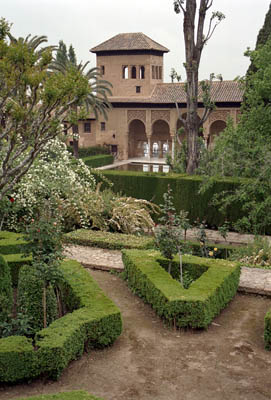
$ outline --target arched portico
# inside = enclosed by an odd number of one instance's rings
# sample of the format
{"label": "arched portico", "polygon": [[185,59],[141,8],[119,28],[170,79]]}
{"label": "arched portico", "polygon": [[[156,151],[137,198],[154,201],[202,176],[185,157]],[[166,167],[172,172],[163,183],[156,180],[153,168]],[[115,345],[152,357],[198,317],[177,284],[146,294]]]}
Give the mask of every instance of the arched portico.
{"label": "arched portico", "polygon": [[147,147],[148,140],[147,139],[145,125],[141,120],[135,119],[130,122],[129,126],[128,135],[128,157],[130,158],[139,157],[143,157],[146,155]]}
{"label": "arched portico", "polygon": [[165,121],[160,119],[155,121],[152,125],[152,133],[150,142],[151,152],[150,151],[151,157],[160,158],[165,157],[167,153],[171,151],[172,146],[172,142],[170,134],[170,129],[169,124]]}

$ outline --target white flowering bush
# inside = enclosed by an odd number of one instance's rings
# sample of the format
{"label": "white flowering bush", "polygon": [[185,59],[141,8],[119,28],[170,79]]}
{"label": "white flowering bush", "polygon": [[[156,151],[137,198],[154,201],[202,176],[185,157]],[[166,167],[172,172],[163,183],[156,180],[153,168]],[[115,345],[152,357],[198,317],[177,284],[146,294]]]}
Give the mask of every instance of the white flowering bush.
{"label": "white flowering bush", "polygon": [[[126,233],[137,233],[150,231],[154,225],[151,214],[158,212],[159,207],[145,200],[134,199],[130,197],[125,197],[114,194],[109,188],[100,192],[100,184],[96,185],[96,181],[89,169],[82,160],[74,158],[66,149],[66,145],[58,139],[54,139],[47,144],[44,151],[16,186],[13,192],[0,203],[0,229],[20,231],[30,224],[32,219],[39,219],[45,208],[49,208],[53,218],[58,218],[62,223],[64,231],[70,231],[76,228],[94,228],[106,231],[110,230]],[[16,162],[20,162],[19,158]]]}
{"label": "white flowering bush", "polygon": [[92,198],[96,185],[95,179],[88,168],[82,160],[75,160],[66,149],[66,145],[56,138],[52,140],[46,145],[45,150],[34,163],[27,173],[16,186],[10,197],[15,200],[7,207],[1,206],[1,222],[4,227],[14,230],[18,230],[21,223],[28,224],[31,220],[37,216],[45,205],[55,211],[62,219],[65,231],[71,229],[75,226],[79,226],[83,227],[89,225],[89,217],[85,205]]}

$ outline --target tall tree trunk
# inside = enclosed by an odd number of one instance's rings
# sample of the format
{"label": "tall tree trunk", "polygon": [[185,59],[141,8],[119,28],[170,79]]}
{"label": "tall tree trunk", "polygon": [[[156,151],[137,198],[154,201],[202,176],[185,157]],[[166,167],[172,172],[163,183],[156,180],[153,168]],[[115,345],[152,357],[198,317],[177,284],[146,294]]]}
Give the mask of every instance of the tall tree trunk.
{"label": "tall tree trunk", "polygon": [[73,138],[73,154],[76,159],[80,158],[79,157],[79,141],[77,139]]}
{"label": "tall tree trunk", "polygon": [[43,305],[43,318],[44,322],[43,323],[45,329],[47,326],[47,310],[46,293],[46,285],[44,282],[43,293],[43,297],[42,301]]}
{"label": "tall tree trunk", "polygon": [[193,174],[198,166],[198,158],[197,143],[199,130],[198,113],[198,71],[194,70],[193,69],[194,62],[192,61],[189,70],[187,66],[187,111],[188,109],[187,118],[188,142],[188,147],[187,174]]}

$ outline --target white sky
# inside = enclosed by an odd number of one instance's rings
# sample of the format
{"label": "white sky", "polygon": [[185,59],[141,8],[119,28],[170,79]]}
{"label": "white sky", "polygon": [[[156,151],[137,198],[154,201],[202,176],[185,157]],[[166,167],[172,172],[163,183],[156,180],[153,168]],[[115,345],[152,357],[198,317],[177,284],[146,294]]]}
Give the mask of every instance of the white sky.
{"label": "white sky", "polygon": [[[173,8],[173,0],[47,0],[0,0],[0,15],[13,23],[12,32],[14,36],[39,35],[47,35],[49,44],[57,44],[62,39],[68,46],[72,44],[75,49],[78,61],[90,61],[90,68],[96,65],[95,55],[88,50],[119,33],[134,32],[142,32],[156,41],[170,49],[170,53],[165,54],[164,59],[165,70],[164,81],[170,81],[169,74],[173,66],[182,76],[182,80],[186,80],[183,66],[184,58],[184,50],[181,14],[175,14]],[[226,15],[226,19],[220,24],[208,44],[204,49],[200,69],[200,79],[208,78],[210,73],[222,74],[224,80],[233,79],[238,75],[244,75],[250,62],[243,54],[247,47],[254,48],[258,32],[264,23],[264,19],[269,7],[270,0],[214,0],[214,5],[209,11],[209,16],[212,11],[221,11]]]}

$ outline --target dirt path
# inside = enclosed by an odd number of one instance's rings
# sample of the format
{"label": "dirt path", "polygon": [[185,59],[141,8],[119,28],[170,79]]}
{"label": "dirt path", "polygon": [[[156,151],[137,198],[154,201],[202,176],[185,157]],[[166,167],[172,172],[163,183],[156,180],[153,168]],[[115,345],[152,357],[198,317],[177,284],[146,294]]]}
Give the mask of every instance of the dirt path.
{"label": "dirt path", "polygon": [[263,319],[267,309],[271,307],[271,299],[239,294],[214,322],[207,331],[200,332],[184,331],[174,331],[167,328],[155,314],[152,309],[131,293],[124,282],[118,277],[102,271],[89,271],[105,292],[121,308],[124,324],[123,333],[111,348],[86,354],[78,361],[71,363],[58,382],[48,382],[40,380],[25,385],[7,386],[0,388],[0,400],[7,400],[22,396],[50,393],[68,390],[82,389],[108,400],[244,400],[271,400],[271,353],[263,349]]}

